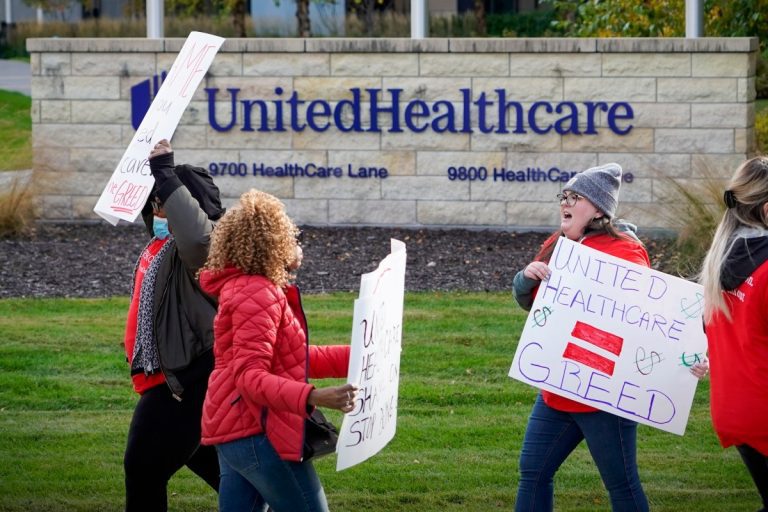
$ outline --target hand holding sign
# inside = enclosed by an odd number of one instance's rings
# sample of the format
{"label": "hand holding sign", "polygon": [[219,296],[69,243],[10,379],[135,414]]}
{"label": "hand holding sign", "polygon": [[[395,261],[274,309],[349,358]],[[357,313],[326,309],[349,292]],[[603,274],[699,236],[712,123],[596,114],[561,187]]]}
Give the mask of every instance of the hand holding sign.
{"label": "hand holding sign", "polygon": [[354,384],[346,384],[345,385],[322,388],[316,388],[311,391],[306,402],[310,405],[340,410],[346,413],[351,412],[354,408],[354,404],[358,389]]}
{"label": "hand holding sign", "polygon": [[145,204],[154,183],[149,167],[149,157],[155,149],[155,142],[159,140],[170,140],[194,92],[210,66],[224,39],[216,36],[199,32],[192,32],[189,36],[126,151],[117,166],[94,208],[94,212],[115,226],[119,220],[134,221]]}
{"label": "hand holding sign", "polygon": [[171,153],[173,151],[171,147],[170,142],[166,139],[162,139],[154,146],[149,156],[150,160],[160,155],[165,154]]}

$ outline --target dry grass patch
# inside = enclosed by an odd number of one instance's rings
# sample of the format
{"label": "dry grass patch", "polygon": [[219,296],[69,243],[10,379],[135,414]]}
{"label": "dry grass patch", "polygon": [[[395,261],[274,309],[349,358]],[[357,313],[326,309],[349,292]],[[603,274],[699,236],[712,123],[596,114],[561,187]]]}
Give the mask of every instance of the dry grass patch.
{"label": "dry grass patch", "polygon": [[676,234],[675,244],[676,248],[674,268],[679,275],[685,278],[692,278],[700,272],[701,264],[710,246],[715,231],[725,209],[722,198],[727,181],[722,172],[718,173],[709,167],[703,167],[697,170],[702,177],[696,180],[679,179],[659,174],[656,178],[665,184],[665,192],[653,209],[653,214],[666,226],[673,230]]}
{"label": "dry grass patch", "polygon": [[35,198],[33,191],[33,182],[29,176],[15,176],[9,179],[10,185],[1,189],[0,194],[0,238],[6,238],[22,236],[28,234],[32,227],[37,215]]}

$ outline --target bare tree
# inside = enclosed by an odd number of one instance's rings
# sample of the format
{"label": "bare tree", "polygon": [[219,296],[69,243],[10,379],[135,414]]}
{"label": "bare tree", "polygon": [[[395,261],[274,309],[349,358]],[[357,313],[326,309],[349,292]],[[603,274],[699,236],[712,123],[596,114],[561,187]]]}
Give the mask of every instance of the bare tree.
{"label": "bare tree", "polygon": [[374,18],[376,6],[384,4],[383,0],[350,0],[351,4],[351,8],[357,17],[362,19],[364,24],[365,34],[370,37],[373,37],[374,33]]}
{"label": "bare tree", "polygon": [[375,0],[365,0],[365,27],[366,33],[369,37],[373,37],[374,27],[374,16]]}
{"label": "bare tree", "polygon": [[484,0],[474,0],[474,10],[476,21],[476,26],[477,36],[482,37],[487,35],[486,15],[485,8],[485,4]]}
{"label": "bare tree", "polygon": [[240,37],[247,37],[245,21],[246,15],[246,0],[229,0],[230,8],[232,16],[233,24],[236,34]]}
{"label": "bare tree", "polygon": [[298,37],[311,37],[311,31],[309,11],[309,4],[310,0],[296,0],[297,4],[297,9],[296,14],[298,26]]}

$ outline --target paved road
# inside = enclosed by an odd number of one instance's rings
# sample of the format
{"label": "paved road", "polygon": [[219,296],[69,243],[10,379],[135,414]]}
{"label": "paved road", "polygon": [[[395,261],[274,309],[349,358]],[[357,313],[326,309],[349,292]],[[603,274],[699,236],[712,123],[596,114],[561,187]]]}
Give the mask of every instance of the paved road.
{"label": "paved road", "polygon": [[31,95],[31,76],[30,65],[25,62],[0,59],[0,89],[20,92],[28,96]]}

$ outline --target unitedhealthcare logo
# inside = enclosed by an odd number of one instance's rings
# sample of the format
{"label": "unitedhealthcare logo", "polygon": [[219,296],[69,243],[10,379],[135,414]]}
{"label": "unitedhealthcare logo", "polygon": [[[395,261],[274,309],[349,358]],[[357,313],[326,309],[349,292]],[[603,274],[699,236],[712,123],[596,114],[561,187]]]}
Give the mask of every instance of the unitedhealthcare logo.
{"label": "unitedhealthcare logo", "polygon": [[[332,128],[341,132],[408,132],[418,133],[430,130],[435,133],[546,134],[553,131],[560,135],[597,135],[604,127],[617,135],[624,136],[633,129],[634,109],[628,102],[586,101],[522,101],[514,98],[514,91],[498,88],[490,92],[461,88],[454,100],[439,99],[429,102],[416,98],[406,99],[402,88],[353,88],[349,89],[351,98],[331,102],[323,99],[302,99],[297,91],[286,91],[281,87],[275,87],[273,97],[250,99],[238,99],[241,88],[226,88],[229,97],[222,100],[229,108],[229,117],[222,123],[217,118],[217,102],[218,88],[205,88],[208,106],[208,123],[217,132],[226,132],[235,128],[247,132],[283,132],[289,130],[300,133],[306,129],[316,132],[323,132]],[[131,87],[132,126],[137,130],[167,74],[163,72]]]}
{"label": "unitedhealthcare logo", "polygon": [[160,75],[155,75],[151,78],[145,80],[131,87],[130,91],[131,101],[131,115],[132,125],[135,130],[138,129],[151,104],[167,74],[164,70]]}

